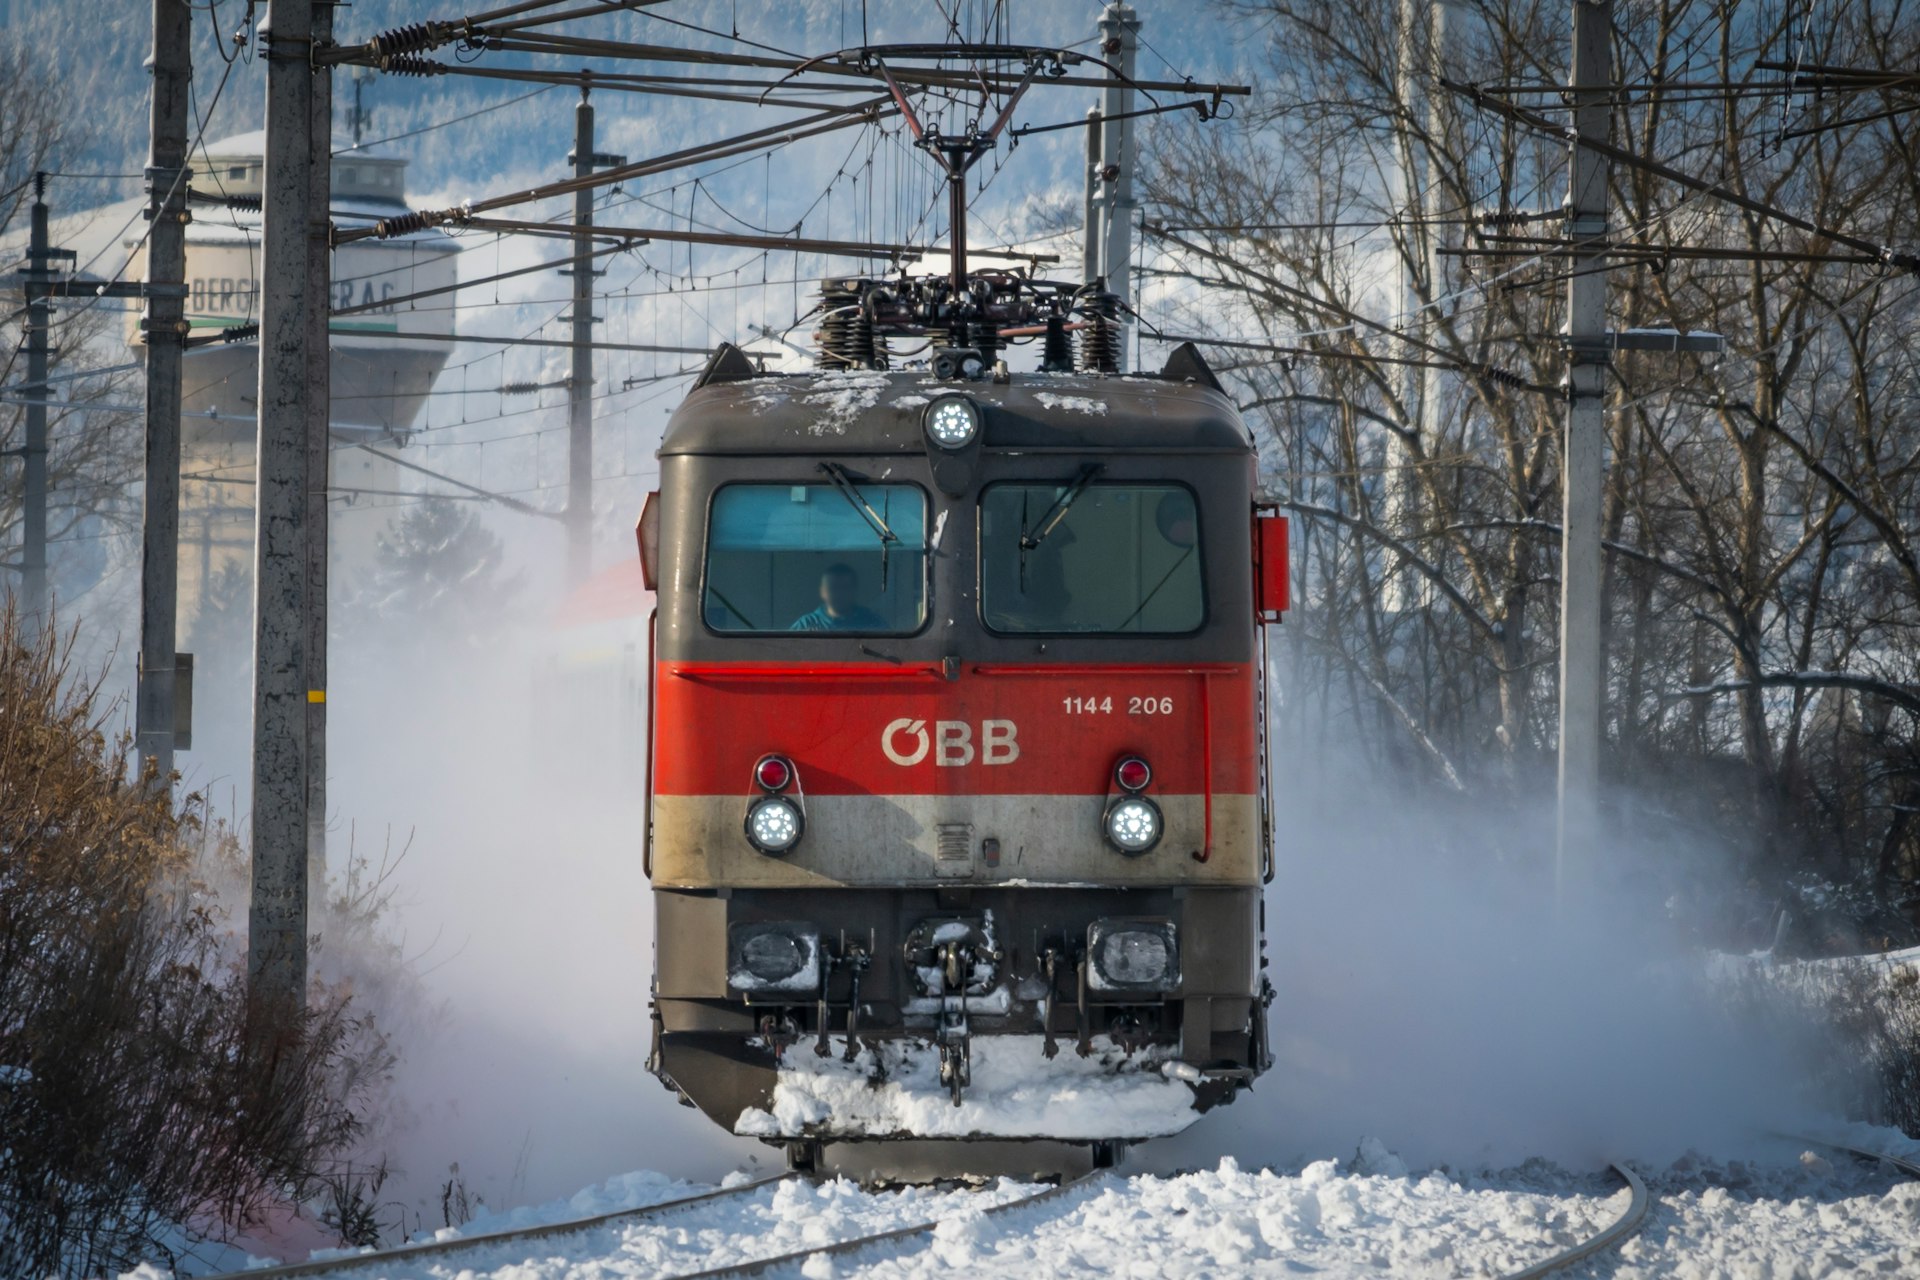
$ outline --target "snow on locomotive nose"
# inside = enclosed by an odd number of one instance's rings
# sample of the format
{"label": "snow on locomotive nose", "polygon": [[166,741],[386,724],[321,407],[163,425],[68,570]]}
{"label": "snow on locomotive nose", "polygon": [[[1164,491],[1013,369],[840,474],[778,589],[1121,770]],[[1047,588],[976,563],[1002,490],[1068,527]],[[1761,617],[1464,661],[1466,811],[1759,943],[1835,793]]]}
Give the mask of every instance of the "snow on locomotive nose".
{"label": "snow on locomotive nose", "polygon": [[670,422],[639,540],[658,608],[651,645],[648,859],[656,916],[653,1071],[729,1131],[792,1146],[861,1139],[1015,1137],[1104,1144],[1173,1134],[1244,1086],[1267,1065],[1259,894],[1271,867],[1262,754],[1259,622],[1284,608],[1284,525],[1255,509],[1249,433],[1195,352],[1183,348],[1158,378],[1063,373],[978,375],[982,360],[935,371],[763,375],[725,347]]}

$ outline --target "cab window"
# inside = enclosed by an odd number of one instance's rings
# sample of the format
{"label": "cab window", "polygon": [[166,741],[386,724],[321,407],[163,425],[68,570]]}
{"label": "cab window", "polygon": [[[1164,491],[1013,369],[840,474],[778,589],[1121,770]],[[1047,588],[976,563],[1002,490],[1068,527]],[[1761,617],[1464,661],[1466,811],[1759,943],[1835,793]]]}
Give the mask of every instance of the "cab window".
{"label": "cab window", "polygon": [[702,603],[705,624],[717,633],[905,635],[918,631],[926,619],[926,498],[915,485],[858,483],[843,473],[829,483],[727,485],[715,493],[710,514]]}
{"label": "cab window", "polygon": [[984,623],[994,631],[1020,633],[1183,634],[1199,629],[1206,615],[1196,501],[1191,491],[1181,485],[1097,483],[1090,468],[1059,483],[993,485],[984,492],[981,509],[981,612]]}

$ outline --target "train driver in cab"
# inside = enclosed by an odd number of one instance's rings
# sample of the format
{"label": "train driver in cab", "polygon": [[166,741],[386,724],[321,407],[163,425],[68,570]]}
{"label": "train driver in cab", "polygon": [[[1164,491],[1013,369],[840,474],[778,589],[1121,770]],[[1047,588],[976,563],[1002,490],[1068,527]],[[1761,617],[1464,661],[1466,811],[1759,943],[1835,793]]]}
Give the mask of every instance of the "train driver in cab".
{"label": "train driver in cab", "polygon": [[795,620],[788,629],[794,631],[878,631],[886,629],[887,624],[878,614],[860,602],[860,584],[856,571],[845,562],[836,562],[828,567],[822,576],[819,586],[820,605]]}

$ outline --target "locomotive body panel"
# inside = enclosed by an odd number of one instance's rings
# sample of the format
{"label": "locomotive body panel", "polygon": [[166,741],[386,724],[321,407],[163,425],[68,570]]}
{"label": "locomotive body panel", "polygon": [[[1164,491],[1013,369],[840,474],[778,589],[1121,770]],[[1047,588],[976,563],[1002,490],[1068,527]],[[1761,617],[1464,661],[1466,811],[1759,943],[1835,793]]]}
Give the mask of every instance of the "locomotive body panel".
{"label": "locomotive body panel", "polygon": [[[944,881],[1157,884],[1258,882],[1258,802],[1250,668],[959,666],[950,682],[939,667],[875,676],[871,664],[789,668],[665,663],[659,668],[654,881],[668,887],[930,884]],[[768,859],[740,838],[755,762],[771,752],[793,761],[803,793],[808,837],[785,858]],[[1130,754],[1154,761],[1153,797],[1165,813],[1166,830],[1157,849],[1139,858],[1116,858],[1101,830],[1115,762]]]}
{"label": "locomotive body panel", "polygon": [[[1033,1078],[1043,1080],[1061,1043],[1207,1106],[1229,1097],[1266,1066],[1259,891],[1268,864],[1258,713],[1262,704],[1251,563],[1252,442],[1229,401],[1199,383],[1113,376],[1021,375],[1006,381],[941,381],[919,372],[720,380],[698,388],[674,416],[661,449],[649,861],[656,905],[655,1072],[721,1125],[773,1141],[912,1136],[773,1105],[795,1043],[867,1063],[860,1046],[886,1042],[901,1087],[900,1045],[935,1054],[960,1106],[974,1037],[1033,1038]],[[971,405],[977,434],[963,449],[939,449],[924,424],[930,404],[960,396]],[[752,817],[766,804],[780,812],[764,829]]]}

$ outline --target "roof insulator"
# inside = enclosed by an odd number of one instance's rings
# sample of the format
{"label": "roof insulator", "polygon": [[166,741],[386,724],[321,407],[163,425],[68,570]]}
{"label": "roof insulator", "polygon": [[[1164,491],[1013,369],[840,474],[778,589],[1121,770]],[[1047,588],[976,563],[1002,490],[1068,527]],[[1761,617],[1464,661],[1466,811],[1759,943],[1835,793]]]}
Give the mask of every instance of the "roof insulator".
{"label": "roof insulator", "polygon": [[454,25],[443,22],[426,22],[405,25],[375,36],[366,43],[382,69],[389,69],[389,61],[402,55],[425,52],[448,43],[456,34]]}
{"label": "roof insulator", "polygon": [[471,215],[469,209],[464,205],[460,207],[435,210],[418,210],[393,218],[381,219],[375,222],[373,230],[378,239],[388,239],[429,229],[451,222],[465,222]]}
{"label": "roof insulator", "polygon": [[447,65],[427,58],[403,55],[385,59],[382,65],[384,71],[397,76],[407,76],[428,77],[446,74],[450,69]]}

